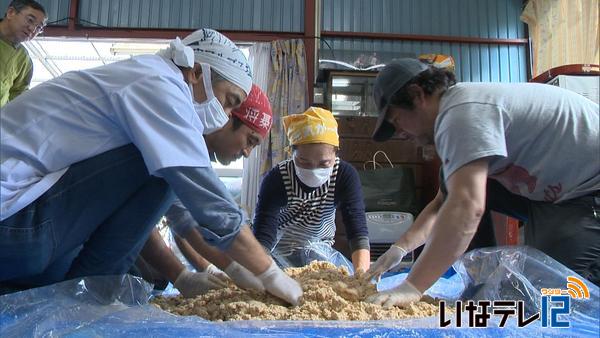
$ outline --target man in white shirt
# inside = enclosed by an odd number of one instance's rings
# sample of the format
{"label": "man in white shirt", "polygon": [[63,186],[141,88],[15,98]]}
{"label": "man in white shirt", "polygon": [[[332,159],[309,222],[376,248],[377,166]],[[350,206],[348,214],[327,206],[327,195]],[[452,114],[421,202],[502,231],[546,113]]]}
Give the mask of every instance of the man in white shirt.
{"label": "man in white shirt", "polygon": [[[164,242],[158,230],[154,230],[141,252],[136,265],[145,279],[155,284],[164,284],[165,278],[186,297],[194,297],[216,288],[225,287],[224,281],[230,279],[240,288],[264,291],[262,283],[249,271],[226,254],[205,243],[197,229],[198,225],[195,219],[178,199],[165,214],[165,220],[172,231],[179,249],[197,272],[187,270],[179,259]],[[272,121],[272,111],[268,98],[257,85],[253,85],[249,95],[239,108],[232,110],[232,116],[222,128],[204,135],[209,152],[213,152],[220,162],[240,156],[248,157],[253,147],[268,135]],[[223,149],[230,149],[229,153]]]}
{"label": "man in white shirt", "polygon": [[[26,286],[43,285],[80,276],[126,273],[133,263],[152,229],[176,195],[201,225],[197,228],[207,243],[222,250],[257,276],[267,291],[296,305],[302,293],[299,284],[283,273],[264,252],[250,231],[245,214],[235,203],[211,167],[209,154],[203,136],[204,129],[217,128],[246,97],[252,86],[251,69],[241,51],[228,39],[214,30],[202,29],[181,40],[177,39],[158,55],[146,55],[92,69],[68,73],[38,86],[3,107],[1,118],[0,175],[2,205],[0,211],[0,282]],[[224,154],[223,163],[234,159],[238,154]],[[211,84],[215,72],[224,79]]]}

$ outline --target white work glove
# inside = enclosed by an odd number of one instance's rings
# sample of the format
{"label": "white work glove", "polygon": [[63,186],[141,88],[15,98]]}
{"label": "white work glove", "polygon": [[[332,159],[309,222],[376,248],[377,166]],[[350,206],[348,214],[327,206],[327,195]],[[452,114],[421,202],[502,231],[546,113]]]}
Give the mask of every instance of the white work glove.
{"label": "white work glove", "polygon": [[405,306],[413,302],[419,301],[422,297],[422,293],[415,287],[409,282],[406,280],[398,286],[392,289],[385,291],[369,296],[366,300],[367,302],[376,304],[381,305],[384,307],[399,306]]}
{"label": "white work glove", "polygon": [[295,306],[297,306],[303,293],[302,289],[299,283],[290,277],[277,266],[273,261],[269,268],[261,274],[256,276],[262,283],[266,291],[277,297],[282,299]]}
{"label": "white work glove", "polygon": [[224,282],[226,282],[230,279],[228,275],[213,264],[209,264],[205,270],[203,271],[217,277]]}
{"label": "white work glove", "polygon": [[183,270],[179,275],[173,284],[180,292],[184,297],[188,298],[203,294],[210,290],[225,287],[226,285],[221,279],[207,272],[192,272],[188,270]]}
{"label": "white work glove", "polygon": [[224,271],[234,282],[238,286],[243,289],[249,290],[253,290],[264,291],[265,289],[262,283],[254,274],[238,263],[232,260],[232,263],[227,266]]}
{"label": "white work glove", "polygon": [[377,260],[376,262],[372,264],[369,270],[365,273],[364,278],[369,280],[376,278],[379,283],[382,274],[399,265],[405,255],[408,254],[406,250],[394,244],[381,256]]}

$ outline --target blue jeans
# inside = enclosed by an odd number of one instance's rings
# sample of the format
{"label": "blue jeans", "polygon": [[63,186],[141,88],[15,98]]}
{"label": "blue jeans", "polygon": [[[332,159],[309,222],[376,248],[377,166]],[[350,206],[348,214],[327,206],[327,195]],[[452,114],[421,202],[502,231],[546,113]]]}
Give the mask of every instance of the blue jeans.
{"label": "blue jeans", "polygon": [[126,273],[133,264],[153,228],[172,202],[173,195],[167,183],[162,179],[150,175],[137,148],[130,144],[104,153],[72,165],[54,186],[28,206],[0,223],[0,283],[18,288],[40,286],[82,276],[120,274]]}

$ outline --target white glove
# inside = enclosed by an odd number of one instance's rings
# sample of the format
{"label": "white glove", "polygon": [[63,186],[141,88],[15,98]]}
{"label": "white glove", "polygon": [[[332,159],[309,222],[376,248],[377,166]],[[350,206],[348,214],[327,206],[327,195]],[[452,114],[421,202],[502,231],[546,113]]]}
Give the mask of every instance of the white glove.
{"label": "white glove", "polygon": [[378,293],[374,295],[369,296],[366,300],[368,302],[380,305],[384,307],[399,306],[404,306],[410,303],[415,302],[420,300],[422,296],[422,293],[408,281],[406,280],[398,286],[392,289]]}
{"label": "white glove", "polygon": [[295,306],[297,306],[303,293],[302,289],[299,283],[290,277],[277,266],[273,261],[269,268],[261,274],[257,276],[262,283],[266,291],[277,297],[282,299]]}
{"label": "white glove", "polygon": [[183,270],[179,275],[173,284],[180,292],[184,297],[188,298],[203,294],[210,290],[225,287],[226,285],[221,279],[207,272],[200,272],[200,273]]}
{"label": "white glove", "polygon": [[234,261],[225,268],[225,273],[233,280],[236,285],[243,289],[250,290],[257,290],[263,292],[265,289],[262,283],[254,274],[238,263]]}
{"label": "white glove", "polygon": [[226,282],[230,279],[228,275],[213,264],[209,264],[205,270],[203,271],[217,277],[223,281]]}
{"label": "white glove", "polygon": [[383,255],[378,258],[376,262],[372,264],[368,271],[365,273],[364,278],[369,280],[376,278],[379,283],[382,274],[399,265],[403,258],[407,254],[406,250],[396,245],[392,245]]}

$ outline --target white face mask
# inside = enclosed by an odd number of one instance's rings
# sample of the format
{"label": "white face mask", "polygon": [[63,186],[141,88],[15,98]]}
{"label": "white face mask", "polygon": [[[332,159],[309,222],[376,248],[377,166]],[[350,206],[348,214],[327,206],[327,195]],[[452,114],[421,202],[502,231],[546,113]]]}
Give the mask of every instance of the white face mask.
{"label": "white face mask", "polygon": [[319,187],[325,183],[330,179],[334,167],[323,168],[309,169],[302,168],[298,166],[296,161],[294,157],[294,163],[296,174],[299,180],[306,185],[313,188]]}
{"label": "white face mask", "polygon": [[228,121],[229,117],[225,112],[222,105],[214,95],[212,88],[210,66],[201,63],[202,71],[202,76],[207,100],[202,103],[198,103],[194,98],[192,85],[189,85],[192,97],[194,108],[204,127],[203,135],[207,135],[210,134],[222,128]]}

